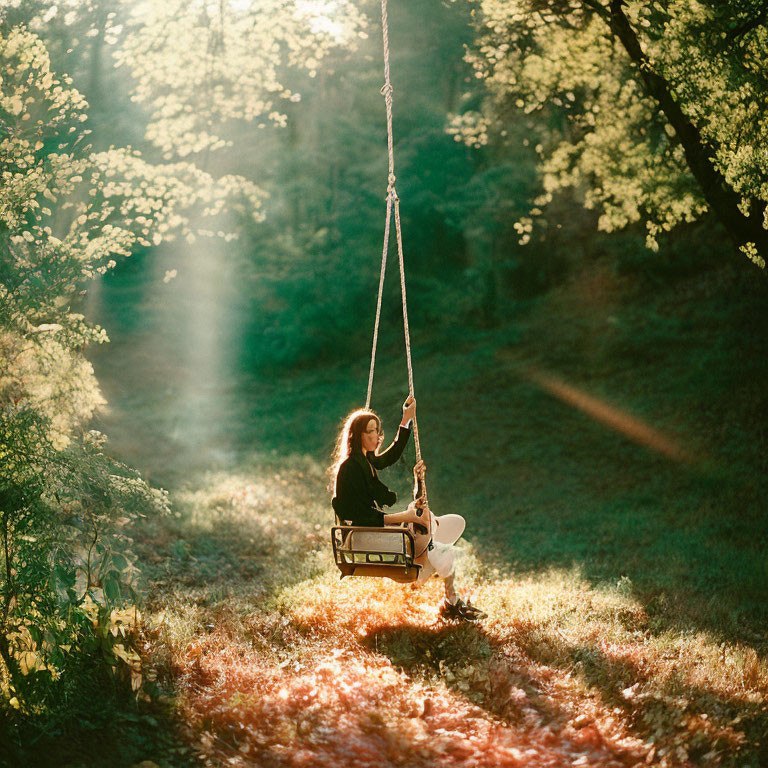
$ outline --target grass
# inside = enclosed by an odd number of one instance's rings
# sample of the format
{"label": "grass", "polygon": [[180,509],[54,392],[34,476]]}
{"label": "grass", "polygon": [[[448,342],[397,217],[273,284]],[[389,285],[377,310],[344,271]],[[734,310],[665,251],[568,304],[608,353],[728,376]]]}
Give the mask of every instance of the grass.
{"label": "grass", "polygon": [[[650,290],[595,263],[583,275],[515,314],[501,327],[432,341],[414,350],[419,416],[432,505],[437,513],[460,512],[469,520],[458,574],[490,616],[481,626],[449,626],[437,620],[438,582],[415,591],[387,582],[337,579],[328,549],[329,511],[324,471],[337,423],[359,400],[365,372],[328,366],[270,381],[248,378],[206,395],[221,417],[221,429],[203,447],[176,443],[165,434],[162,410],[141,409],[141,368],[125,358],[114,374],[130,397],[130,411],[111,390],[109,369],[98,370],[114,408],[105,423],[123,457],[171,488],[177,516],[146,522],[136,535],[146,577],[145,663],[159,683],[153,702],[142,709],[171,740],[143,754],[161,766],[185,765],[194,755],[213,765],[336,765],[354,755],[356,765],[561,765],[758,766],[768,763],[768,615],[764,599],[767,564],[765,392],[768,340],[763,330],[768,309],[761,287],[746,286],[725,271]],[[405,363],[399,353],[380,356],[373,399],[390,433],[404,395]],[[403,496],[408,492],[412,447],[384,479]]]}
{"label": "grass", "polygon": [[478,559],[477,547],[466,543],[460,550],[459,577],[491,615],[481,626],[451,626],[438,620],[439,584],[433,579],[422,591],[368,580],[338,580],[325,542],[322,466],[303,460],[287,467],[284,460],[262,457],[235,475],[219,474],[177,497],[181,518],[159,524],[145,543],[148,553],[162,553],[150,577],[156,627],[151,654],[174,697],[173,708],[183,739],[214,765],[336,765],[353,751],[357,765],[517,765],[522,764],[633,765],[640,761],[660,765],[759,765],[764,756],[760,743],[765,734],[768,666],[754,649],[736,641],[722,642],[713,632],[684,630],[645,608],[627,576],[610,585],[593,585],[577,567],[500,574]]}

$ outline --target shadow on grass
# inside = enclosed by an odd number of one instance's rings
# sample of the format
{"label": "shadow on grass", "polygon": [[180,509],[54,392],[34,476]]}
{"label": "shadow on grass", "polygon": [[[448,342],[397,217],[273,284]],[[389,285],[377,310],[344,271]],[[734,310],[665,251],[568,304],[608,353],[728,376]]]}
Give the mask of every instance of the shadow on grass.
{"label": "shadow on grass", "polygon": [[[363,646],[389,657],[392,663],[418,679],[440,680],[457,695],[466,697],[512,727],[524,729],[545,723],[570,751],[590,746],[599,765],[618,761],[634,765],[639,758],[652,762],[655,756],[664,757],[674,765],[740,765],[763,765],[768,760],[766,702],[738,695],[724,696],[673,677],[658,686],[641,665],[626,658],[611,658],[597,646],[543,638],[538,632],[521,628],[511,641],[503,641],[479,625],[429,627],[381,626],[374,637],[365,639]],[[581,684],[570,690],[558,684],[560,675],[576,678]],[[632,748],[625,747],[627,732],[637,740]],[[627,731],[622,735],[616,721],[623,721]],[[596,694],[601,704],[592,702]]]}
{"label": "shadow on grass", "polygon": [[307,478],[320,472],[311,462],[296,460],[290,481],[282,477],[287,462],[281,456],[278,467],[266,460],[260,467],[243,467],[238,474],[226,473],[202,478],[197,486],[174,493],[175,516],[142,520],[134,536],[146,597],[140,609],[146,620],[139,648],[143,658],[144,689],[133,693],[122,680],[105,678],[79,711],[74,704],[60,721],[43,724],[28,732],[0,727],[0,767],[69,768],[123,768],[149,760],[164,768],[199,765],[197,750],[185,731],[186,724],[175,708],[174,697],[190,693],[179,686],[179,670],[197,662],[197,649],[219,635],[222,643],[241,644],[257,652],[272,653],[281,646],[284,630],[269,602],[281,589],[316,575],[322,569],[314,555],[326,542],[325,531],[318,531],[312,517],[325,513],[314,507],[313,495],[306,490]]}
{"label": "shadow on grass", "polygon": [[549,643],[542,643],[541,637],[524,632],[519,635],[519,645],[537,661],[573,671],[593,690],[598,691],[606,706],[622,709],[632,720],[633,728],[645,736],[663,733],[672,754],[681,747],[686,750],[686,756],[694,761],[722,759],[724,763],[765,765],[768,751],[765,739],[768,734],[768,707],[761,697],[737,691],[725,696],[709,688],[690,684],[674,673],[658,687],[644,666],[642,658],[632,658],[631,649],[619,649],[619,654],[612,657],[598,646],[549,638]]}
{"label": "shadow on grass", "polygon": [[[388,593],[375,585],[341,590],[329,570],[326,510],[318,473],[307,485],[277,457],[274,468],[257,476],[227,476],[184,498],[185,516],[147,537],[147,553],[166,552],[154,569],[156,603],[179,611],[178,637],[169,641],[168,680],[188,703],[176,722],[184,740],[199,744],[203,753],[244,765],[257,758],[275,765],[341,764],[352,743],[360,755],[386,755],[385,764],[397,765],[409,751],[412,765],[439,764],[455,751],[466,764],[485,751],[496,755],[496,765],[512,765],[528,748],[542,758],[570,761],[585,757],[596,765],[628,765],[658,754],[679,765],[692,758],[704,765],[730,765],[737,759],[760,759],[764,714],[755,704],[671,679],[660,684],[644,677],[642,664],[611,657],[596,644],[551,641],[509,617],[516,628],[513,641],[485,631],[480,627],[436,628],[408,618],[406,590],[367,627],[365,617],[355,618],[357,598],[385,600]],[[550,550],[541,538],[542,518],[526,515],[489,527],[492,511],[486,505],[477,536],[513,553],[530,543],[535,559],[514,565],[518,573],[535,572],[540,563],[583,561],[583,581],[594,586],[623,574],[625,592],[639,597],[645,610],[615,615],[628,630],[659,634],[694,627],[726,631],[718,616],[731,615],[736,598],[721,614],[704,604],[680,615],[678,603],[700,590],[705,582],[674,584],[699,551],[691,515],[677,522],[686,557],[671,557],[681,543],[668,535],[672,518],[666,510],[650,510],[638,531],[637,510],[651,498],[660,478],[632,496],[625,511],[608,489],[599,521],[589,528],[585,513],[564,506]],[[403,674],[382,689],[375,677],[383,671],[376,657],[384,656]],[[300,606],[303,595],[283,600],[295,587],[316,603],[304,620],[292,613],[291,600]],[[343,648],[354,675],[332,655]],[[466,723],[458,728],[448,715],[461,710]],[[393,709],[385,700],[400,689],[399,705]],[[661,568],[647,574],[648,564],[657,558]],[[593,511],[601,494],[586,495]],[[511,556],[498,557],[496,562],[508,569]],[[501,730],[490,729],[494,717],[504,722]],[[402,608],[398,622],[382,621]],[[440,730],[459,734],[440,742]],[[650,456],[645,468],[648,473],[659,461]],[[274,735],[263,734],[274,715]],[[710,576],[715,566],[710,560],[702,569]],[[714,532],[709,528],[700,541],[711,541]],[[678,485],[665,498],[678,497]],[[433,718],[431,701],[439,702]]]}
{"label": "shadow on grass", "polygon": [[584,488],[541,509],[535,502],[516,505],[491,521],[486,517],[475,524],[473,541],[480,559],[492,569],[518,576],[541,573],[551,568],[576,568],[593,587],[613,587],[619,582],[643,605],[649,617],[645,629],[656,634],[671,630],[682,633],[703,630],[722,641],[750,646],[763,658],[768,658],[768,605],[764,598],[764,587],[768,580],[768,562],[763,555],[768,538],[768,518],[748,511],[750,505],[740,503],[747,493],[754,509],[759,490],[746,491],[741,479],[727,478],[720,474],[678,470],[677,474],[650,458],[649,465],[657,465],[655,475],[635,489],[597,498],[594,489]]}
{"label": "shadow on grass", "polygon": [[768,519],[762,511],[768,492],[768,480],[746,461],[732,461],[724,455],[692,466],[658,455],[527,384],[515,384],[516,410],[514,417],[493,406],[510,387],[510,373],[465,383],[468,397],[487,400],[488,417],[479,417],[472,426],[476,434],[451,439],[440,447],[444,454],[469,463],[473,460],[463,445],[480,445],[488,434],[498,435],[500,442],[474,473],[465,473],[460,484],[453,475],[457,471],[449,457],[441,481],[431,487],[432,509],[463,514],[468,519],[468,533],[482,561],[504,573],[536,573],[552,568],[578,567],[592,585],[610,585],[627,578],[658,628],[703,629],[725,640],[749,644],[764,656],[768,653],[768,605],[764,599],[764,586],[768,581],[768,564],[763,553],[768,542]]}
{"label": "shadow on grass", "polygon": [[[640,743],[617,745],[593,728],[572,729],[566,724],[561,727],[543,709],[521,704],[516,722],[503,722],[460,686],[434,685],[390,663],[385,654],[362,646],[349,636],[314,633],[311,627],[288,623],[283,632],[295,640],[283,661],[211,637],[181,677],[184,687],[196,693],[184,701],[185,720],[200,737],[201,751],[208,759],[239,767],[257,764],[276,766],[342,766],[352,762],[357,766],[472,766],[483,765],[514,768],[524,765],[588,765],[615,768],[636,764],[647,752]],[[416,643],[446,640],[452,631],[439,631],[432,637],[419,633]],[[495,684],[493,695],[503,695],[502,686]]]}

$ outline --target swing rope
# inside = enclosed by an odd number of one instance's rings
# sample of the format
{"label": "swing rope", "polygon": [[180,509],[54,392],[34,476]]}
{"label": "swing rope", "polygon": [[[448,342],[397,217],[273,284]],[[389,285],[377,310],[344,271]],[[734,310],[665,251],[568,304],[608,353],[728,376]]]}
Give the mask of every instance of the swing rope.
{"label": "swing rope", "polygon": [[[385,99],[387,127],[388,167],[388,181],[386,201],[386,217],[377,303],[366,404],[366,410],[370,407],[382,301],[383,290],[389,246],[390,224],[393,212],[394,216],[399,264],[404,333],[409,386],[409,395],[414,396],[413,375],[406,292],[404,257],[400,216],[399,201],[395,186],[396,177],[394,171],[394,146],[392,120],[393,89],[390,78],[388,25],[387,0],[381,0],[384,61],[384,84],[380,90]],[[421,460],[421,453],[417,422],[414,415],[413,423],[416,458],[417,462]],[[426,484],[424,483],[424,497],[426,501]]]}

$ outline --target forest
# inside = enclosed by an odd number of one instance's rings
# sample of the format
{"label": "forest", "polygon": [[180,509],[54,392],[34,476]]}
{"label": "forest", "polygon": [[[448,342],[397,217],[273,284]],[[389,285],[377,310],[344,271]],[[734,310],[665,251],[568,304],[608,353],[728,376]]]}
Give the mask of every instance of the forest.
{"label": "forest", "polygon": [[[756,768],[768,764],[768,281],[768,3],[764,0],[92,0],[0,0],[0,768],[130,768],[375,766]],[[334,527],[335,453],[355,411],[376,419],[384,445],[413,433],[402,454],[379,478],[400,497],[392,512],[407,509],[420,459],[427,467],[431,513],[464,517],[465,535],[449,547],[462,602],[482,608],[481,620],[453,619],[447,577],[414,582],[345,573],[338,547],[352,546]],[[417,420],[403,413],[407,396],[415,396]],[[404,552],[366,563],[410,562]]]}

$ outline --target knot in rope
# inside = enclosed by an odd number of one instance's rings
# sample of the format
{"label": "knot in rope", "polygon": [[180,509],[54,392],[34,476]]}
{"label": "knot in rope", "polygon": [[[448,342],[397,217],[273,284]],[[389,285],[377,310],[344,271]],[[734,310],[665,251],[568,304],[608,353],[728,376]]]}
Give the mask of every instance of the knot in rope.
{"label": "knot in rope", "polygon": [[395,187],[396,177],[393,173],[390,173],[388,177],[387,196],[389,198],[396,201],[399,200]]}
{"label": "knot in rope", "polygon": [[394,91],[393,85],[389,82],[387,82],[381,87],[380,91],[381,95],[386,98],[391,99]]}

